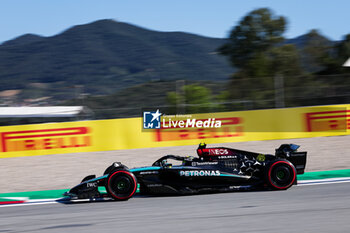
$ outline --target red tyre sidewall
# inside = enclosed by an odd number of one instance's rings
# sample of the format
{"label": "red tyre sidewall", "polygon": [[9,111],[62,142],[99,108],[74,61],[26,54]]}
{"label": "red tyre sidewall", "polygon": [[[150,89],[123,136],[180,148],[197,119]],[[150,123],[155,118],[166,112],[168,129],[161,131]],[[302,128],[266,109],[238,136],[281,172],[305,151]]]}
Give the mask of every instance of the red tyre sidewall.
{"label": "red tyre sidewall", "polygon": [[[294,166],[294,165],[287,161],[276,161],[269,167],[268,174],[268,180],[270,185],[277,189],[281,190],[286,189],[293,185],[294,181],[295,183],[296,175],[296,170]],[[282,164],[280,163],[286,164],[292,168],[293,172],[293,178],[291,182],[286,186],[281,187],[274,185],[271,179],[271,174],[273,167],[277,165],[278,164]]]}
{"label": "red tyre sidewall", "polygon": [[[133,173],[127,171],[121,170],[113,173],[108,177],[107,186],[109,193],[113,198],[120,200],[124,200],[128,199],[133,196],[136,191],[137,188],[137,184],[136,179]],[[121,173],[122,173],[126,174],[132,178],[134,182],[134,188],[132,192],[129,196],[123,197],[119,197],[113,194],[113,191],[110,190],[110,182],[112,177]]]}

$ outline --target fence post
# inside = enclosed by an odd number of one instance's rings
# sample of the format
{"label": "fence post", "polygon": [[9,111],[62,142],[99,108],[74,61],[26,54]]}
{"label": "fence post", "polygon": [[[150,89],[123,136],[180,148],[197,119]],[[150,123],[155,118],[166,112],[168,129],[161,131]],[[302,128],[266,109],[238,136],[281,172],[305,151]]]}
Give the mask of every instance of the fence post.
{"label": "fence post", "polygon": [[177,96],[176,103],[176,113],[179,114],[184,114],[185,112],[184,106],[185,108],[184,101],[184,93],[183,89],[185,82],[185,80],[176,80],[176,98]]}
{"label": "fence post", "polygon": [[279,74],[276,74],[274,77],[275,95],[275,108],[283,108],[285,107],[284,92],[284,79],[283,75]]}

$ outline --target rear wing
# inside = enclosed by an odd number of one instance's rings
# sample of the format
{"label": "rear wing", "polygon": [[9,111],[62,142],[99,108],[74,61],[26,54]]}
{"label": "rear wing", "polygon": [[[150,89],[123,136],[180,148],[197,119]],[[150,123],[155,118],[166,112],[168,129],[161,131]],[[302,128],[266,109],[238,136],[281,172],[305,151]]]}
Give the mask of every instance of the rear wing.
{"label": "rear wing", "polygon": [[297,172],[297,174],[303,174],[305,169],[306,163],[307,152],[292,152],[286,159],[290,161],[295,167]]}
{"label": "rear wing", "polygon": [[299,152],[297,151],[300,146],[295,144],[281,144],[280,147],[275,150],[275,155],[277,158],[281,158],[289,160],[294,166],[296,168],[297,174],[303,174],[305,169],[306,163],[307,152]]}

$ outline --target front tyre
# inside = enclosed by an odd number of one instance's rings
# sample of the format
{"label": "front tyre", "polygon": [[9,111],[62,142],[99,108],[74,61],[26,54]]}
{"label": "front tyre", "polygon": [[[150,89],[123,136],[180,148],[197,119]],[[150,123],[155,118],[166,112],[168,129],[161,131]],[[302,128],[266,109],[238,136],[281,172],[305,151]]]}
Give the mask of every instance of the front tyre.
{"label": "front tyre", "polygon": [[292,186],[296,179],[296,170],[293,164],[286,160],[277,160],[272,163],[269,167],[267,175],[267,181],[269,186],[275,189],[279,190],[283,190],[287,189]]}
{"label": "front tyre", "polygon": [[137,187],[137,183],[136,178],[133,173],[130,172],[126,170],[118,170],[108,175],[106,189],[108,193],[113,199],[118,200],[127,200],[133,196],[136,191]]}

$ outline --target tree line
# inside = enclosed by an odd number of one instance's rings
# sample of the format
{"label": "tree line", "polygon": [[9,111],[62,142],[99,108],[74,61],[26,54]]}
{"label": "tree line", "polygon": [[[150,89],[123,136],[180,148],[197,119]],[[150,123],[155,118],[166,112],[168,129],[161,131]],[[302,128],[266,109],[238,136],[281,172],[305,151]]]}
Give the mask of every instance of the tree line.
{"label": "tree line", "polygon": [[[182,93],[168,92],[168,103],[174,105],[181,103],[187,107],[187,112],[205,112],[209,109],[224,110],[237,110],[251,108],[270,108],[276,106],[276,98],[283,98],[283,106],[290,107],[306,105],[332,104],[350,102],[350,94],[347,90],[350,86],[350,69],[342,66],[350,56],[350,34],[345,35],[341,41],[332,42],[321,36],[318,31],[313,29],[298,42],[292,44],[283,36],[287,28],[287,17],[277,15],[271,10],[267,8],[261,8],[252,11],[243,17],[237,25],[233,27],[225,44],[216,50],[228,59],[230,63],[236,70],[232,75],[225,91],[215,96],[211,94],[209,89],[198,84],[184,85]],[[283,96],[275,97],[278,93]]]}

